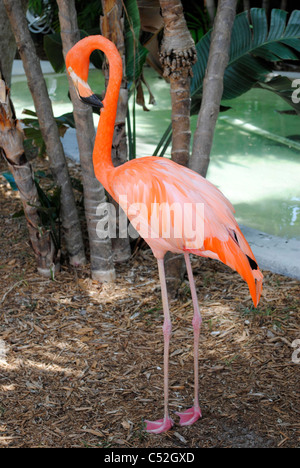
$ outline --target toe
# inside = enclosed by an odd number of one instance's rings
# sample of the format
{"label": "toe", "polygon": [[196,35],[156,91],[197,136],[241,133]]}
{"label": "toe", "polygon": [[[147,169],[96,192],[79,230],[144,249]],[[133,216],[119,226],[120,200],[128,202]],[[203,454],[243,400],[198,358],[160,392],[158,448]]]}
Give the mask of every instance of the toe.
{"label": "toe", "polygon": [[157,434],[161,433],[166,432],[171,429],[174,423],[171,418],[165,418],[167,419],[162,419],[155,421],[149,421],[147,420],[145,421],[146,425],[146,431],[150,433],[154,433]]}
{"label": "toe", "polygon": [[194,424],[197,420],[199,420],[202,416],[200,408],[197,408],[193,407],[183,412],[179,412],[175,413],[180,417],[180,425],[182,426],[186,426]]}

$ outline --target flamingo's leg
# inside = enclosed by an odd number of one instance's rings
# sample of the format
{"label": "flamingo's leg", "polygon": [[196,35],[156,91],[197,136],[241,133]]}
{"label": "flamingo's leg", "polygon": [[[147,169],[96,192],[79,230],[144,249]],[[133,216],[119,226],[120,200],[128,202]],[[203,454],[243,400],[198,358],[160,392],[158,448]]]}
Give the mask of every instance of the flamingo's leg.
{"label": "flamingo's leg", "polygon": [[160,433],[168,431],[174,424],[173,420],[169,416],[169,347],[172,328],[169,309],[167,291],[166,281],[165,276],[164,263],[163,259],[158,259],[158,265],[161,287],[164,316],[163,335],[164,333],[164,418],[156,421],[146,421],[146,428],[147,432],[156,433]]}
{"label": "flamingo's leg", "polygon": [[189,254],[185,252],[185,258],[189,280],[191,291],[194,309],[193,325],[194,333],[194,389],[195,393],[194,398],[194,406],[191,408],[181,413],[175,413],[180,416],[180,422],[181,426],[191,425],[198,420],[202,416],[199,404],[199,339],[202,320],[201,314],[199,308],[195,284],[191,266]]}

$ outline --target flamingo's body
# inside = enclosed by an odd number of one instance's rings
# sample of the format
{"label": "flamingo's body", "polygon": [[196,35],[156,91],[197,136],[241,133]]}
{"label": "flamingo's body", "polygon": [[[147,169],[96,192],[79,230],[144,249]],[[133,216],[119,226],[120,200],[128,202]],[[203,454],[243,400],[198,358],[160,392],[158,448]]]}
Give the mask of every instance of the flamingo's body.
{"label": "flamingo's body", "polygon": [[[191,288],[194,310],[195,397],[194,407],[180,414],[181,425],[193,424],[201,415],[198,399],[198,353],[201,319],[189,256],[190,253],[219,260],[238,272],[248,284],[253,302],[256,308],[261,295],[263,278],[252,252],[233,215],[234,210],[230,203],[216,187],[198,174],[165,158],[149,157],[130,161],[114,169],[111,158],[111,151],[120,85],[122,78],[122,64],[120,56],[114,44],[101,36],[90,36],[77,43],[69,53],[66,60],[68,70],[81,96],[87,101],[93,95],[87,83],[90,54],[97,48],[106,53],[110,66],[110,79],[102,111],[95,144],[93,160],[96,177],[117,202],[121,205],[136,228],[149,245],[158,261],[165,319],[163,328],[165,341],[164,368],[165,413],[163,419],[153,422],[147,421],[147,431],[156,433],[163,432],[172,427],[173,423],[169,416],[168,405],[168,370],[169,344],[171,333],[171,323],[167,295],[163,259],[167,251],[184,254]],[[182,209],[180,223],[174,214],[174,206]],[[197,225],[203,227],[196,236]]]}

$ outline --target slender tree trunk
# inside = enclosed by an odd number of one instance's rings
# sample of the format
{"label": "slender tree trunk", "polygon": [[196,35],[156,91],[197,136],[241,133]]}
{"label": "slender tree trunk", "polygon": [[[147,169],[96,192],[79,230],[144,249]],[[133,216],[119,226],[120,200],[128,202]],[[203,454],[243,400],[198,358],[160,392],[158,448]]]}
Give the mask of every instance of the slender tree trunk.
{"label": "slender tree trunk", "polygon": [[36,258],[38,271],[42,276],[51,277],[59,270],[59,259],[57,258],[58,252],[55,252],[55,248],[49,231],[43,228],[38,214],[37,207],[39,203],[38,195],[31,166],[27,161],[25,156],[23,143],[24,139],[23,131],[20,124],[16,118],[14,109],[9,95],[9,91],[2,77],[0,65],[0,152],[6,161],[18,187],[21,200],[26,218],[31,244]]}
{"label": "slender tree trunk", "polygon": [[13,62],[15,56],[16,50],[16,45],[13,33],[11,29],[4,5],[2,0],[0,0],[0,53],[2,68],[2,73],[9,88],[11,84],[11,74]]}
{"label": "slender tree trunk", "polygon": [[216,8],[215,4],[215,0],[206,0],[206,7],[209,17],[210,21],[210,25],[212,28],[214,21]]}
{"label": "slender tree trunk", "polygon": [[263,7],[266,11],[267,16],[268,15],[270,7],[270,0],[262,0],[262,9]]}
{"label": "slender tree trunk", "polygon": [[[84,199],[85,213],[89,238],[91,268],[92,278],[101,282],[109,282],[115,280],[115,271],[112,256],[112,247],[110,238],[100,238],[97,234],[97,228],[103,223],[99,223],[101,218],[97,211],[98,206],[106,201],[105,191],[103,187],[95,177],[93,166],[93,152],[95,136],[95,132],[92,109],[78,98],[72,81],[68,74],[70,93],[73,104],[73,111],[77,132],[77,137],[80,155],[84,192]],[[80,35],[77,20],[77,14],[74,0],[57,0],[58,6],[64,57],[68,52],[80,39]]]}
{"label": "slender tree trunk", "polygon": [[249,11],[250,9],[250,0],[243,0],[243,7],[244,11]]}
{"label": "slender tree trunk", "polygon": [[[189,162],[191,137],[190,122],[191,101],[190,90],[190,78],[192,75],[192,66],[196,60],[196,51],[194,42],[187,27],[182,7],[181,0],[160,0],[160,4],[164,23],[164,36],[161,48],[161,52],[160,56],[164,71],[164,76],[168,78],[170,82],[172,109],[172,159],[179,164],[187,166]],[[169,296],[174,297],[177,293],[185,272],[185,264],[183,255],[178,255],[168,252],[165,258],[165,270]]]}
{"label": "slender tree trunk", "polygon": [[26,17],[22,8],[21,0],[3,0],[23,63],[28,82],[28,85],[32,95],[39,121],[41,130],[46,146],[52,172],[58,185],[61,189],[62,219],[62,226],[71,265],[80,265],[86,262],[82,235],[73,192],[64,153],[57,126],[53,116],[53,112],[46,85],[41,68],[30,33],[28,29]]}
{"label": "slender tree trunk", "polygon": [[281,0],[281,2],[280,9],[285,10],[287,9],[287,0]]}
{"label": "slender tree trunk", "polygon": [[190,162],[190,167],[201,175],[206,176],[209,164],[215,126],[219,112],[221,99],[223,94],[223,82],[225,70],[228,64],[232,29],[236,12],[236,0],[220,0],[218,6],[217,13],[211,38],[211,43],[206,73],[204,81],[202,102],[197,124],[197,128],[195,132],[194,139],[192,156]]}
{"label": "slender tree trunk", "polygon": [[[123,0],[102,0],[103,15],[100,24],[102,34],[110,40],[117,46],[123,61],[123,78],[120,91],[116,121],[112,149],[112,160],[115,167],[120,165],[127,161],[127,154],[126,121],[128,105],[128,89],[125,70],[125,49],[124,22]],[[125,238],[120,237],[119,226],[119,216],[120,208],[113,199],[109,195],[109,200],[115,207],[117,212],[116,225],[117,236],[112,242],[114,257],[115,261],[120,262],[127,261],[131,255],[129,236]],[[104,70],[107,86],[109,77],[109,71],[106,64]]]}

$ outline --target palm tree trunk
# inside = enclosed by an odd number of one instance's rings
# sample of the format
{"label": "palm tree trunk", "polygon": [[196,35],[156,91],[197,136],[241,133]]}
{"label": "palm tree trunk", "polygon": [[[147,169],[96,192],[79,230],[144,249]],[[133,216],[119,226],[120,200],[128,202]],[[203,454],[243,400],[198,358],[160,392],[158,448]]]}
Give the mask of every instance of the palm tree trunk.
{"label": "palm tree trunk", "polygon": [[[128,89],[125,71],[125,49],[124,26],[124,21],[123,0],[102,0],[103,15],[100,24],[102,35],[108,38],[117,46],[123,61],[123,78],[120,91],[112,150],[112,160],[115,167],[120,165],[127,161],[127,154],[126,121],[128,105]],[[125,262],[130,258],[131,252],[129,236],[124,237],[120,237],[119,223],[120,215],[120,208],[112,198],[108,196],[110,202],[115,206],[116,212],[116,237],[112,239],[112,243],[114,258],[115,262]],[[106,65],[104,69],[106,84],[108,84],[109,76],[109,71]]]}
{"label": "palm tree trunk", "polygon": [[7,163],[17,185],[26,218],[30,241],[36,258],[38,272],[43,276],[50,277],[54,277],[55,271],[59,271],[59,252],[55,252],[55,248],[49,231],[44,229],[39,218],[37,207],[39,204],[39,200],[32,169],[25,156],[23,143],[24,139],[23,131],[20,124],[16,118],[14,110],[5,81],[2,79],[1,66],[0,69],[0,151]]}
{"label": "palm tree trunk", "polygon": [[[78,99],[73,83],[68,74],[70,93],[73,104],[73,111],[77,132],[77,137],[80,155],[84,193],[84,199],[85,213],[89,238],[91,270],[92,278],[101,282],[109,282],[115,280],[115,270],[113,265],[111,240],[107,237],[103,236],[99,237],[97,234],[100,224],[100,217],[97,211],[98,206],[106,201],[105,191],[103,187],[95,177],[93,166],[93,152],[95,133],[92,109]],[[77,20],[77,14],[74,0],[57,0],[58,6],[64,57],[68,52],[80,39],[80,35]]]}
{"label": "palm tree trunk", "polygon": [[165,26],[164,29],[164,37],[161,49],[161,60],[164,70],[164,76],[170,79],[172,106],[172,127],[173,131],[172,150],[172,159],[179,164],[187,166],[189,161],[191,136],[190,123],[191,100],[190,93],[190,78],[192,74],[192,66],[196,60],[196,51],[194,42],[187,27],[183,12],[183,8],[180,0],[160,0],[160,3]]}
{"label": "palm tree trunk", "polygon": [[211,38],[211,43],[206,73],[204,81],[202,102],[194,137],[193,150],[190,165],[192,169],[205,177],[208,169],[210,158],[210,153],[212,145],[215,126],[219,112],[221,99],[223,94],[223,83],[224,73],[228,63],[231,38],[231,33],[235,17],[237,0],[220,0],[218,6],[217,13]]}
{"label": "palm tree trunk", "polygon": [[[172,109],[172,159],[179,164],[187,166],[189,162],[191,137],[190,122],[191,103],[190,90],[190,78],[192,75],[192,66],[196,60],[196,51],[194,42],[187,27],[182,7],[181,0],[160,0],[160,4],[164,23],[164,36],[162,44],[160,57],[164,70],[164,76],[168,78],[170,82]],[[165,260],[165,270],[169,297],[175,296],[182,281],[185,270],[185,264],[183,255],[178,255],[167,253]]]}
{"label": "palm tree trunk", "polygon": [[62,226],[67,249],[70,259],[71,265],[83,265],[86,261],[84,247],[80,225],[73,192],[63,149],[60,139],[58,129],[53,116],[53,112],[46,85],[41,68],[30,33],[28,29],[26,17],[22,8],[21,0],[3,0],[4,5],[11,24],[19,52],[21,56],[28,82],[28,85],[32,95],[39,121],[42,134],[45,142],[51,169],[58,186],[61,188],[62,222]]}

